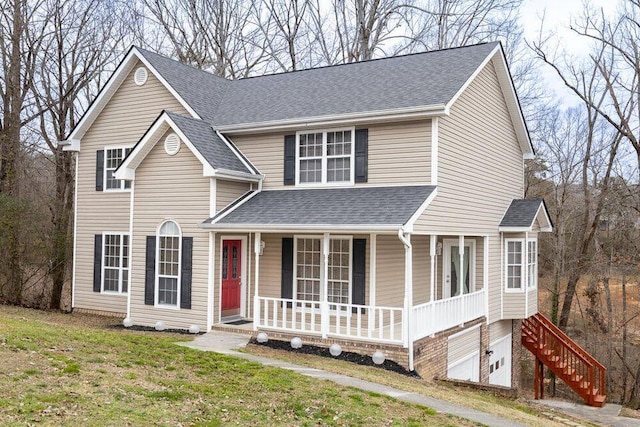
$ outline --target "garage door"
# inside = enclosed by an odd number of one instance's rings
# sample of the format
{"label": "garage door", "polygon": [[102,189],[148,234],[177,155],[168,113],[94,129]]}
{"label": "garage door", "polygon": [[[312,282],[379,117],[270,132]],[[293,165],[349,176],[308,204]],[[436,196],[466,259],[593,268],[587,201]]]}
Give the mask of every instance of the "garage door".
{"label": "garage door", "polygon": [[480,340],[480,329],[479,325],[468,330],[450,336],[448,340],[448,353],[447,376],[452,379],[479,382],[479,362]]}
{"label": "garage door", "polygon": [[510,334],[490,345],[490,351],[492,352],[490,356],[489,379],[490,384],[511,387],[511,353],[512,335]]}

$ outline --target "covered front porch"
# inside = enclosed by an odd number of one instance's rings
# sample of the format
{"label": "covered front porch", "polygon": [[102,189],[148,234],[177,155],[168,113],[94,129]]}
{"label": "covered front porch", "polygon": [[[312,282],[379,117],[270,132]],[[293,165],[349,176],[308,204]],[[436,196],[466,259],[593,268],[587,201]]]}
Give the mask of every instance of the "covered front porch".
{"label": "covered front porch", "polygon": [[409,353],[409,368],[412,369],[413,342],[487,315],[488,235],[465,233],[442,235],[413,233],[413,225],[436,195],[434,186],[410,186],[405,187],[367,187],[361,188],[274,190],[247,193],[233,206],[206,221],[202,226],[221,239],[241,233],[247,237],[249,280],[245,280],[246,318],[252,319],[253,329],[330,340],[339,339],[366,345],[373,343],[397,346]]}
{"label": "covered front porch", "polygon": [[[254,233],[254,266],[253,330],[275,331],[326,338],[340,338],[375,343],[394,344],[411,349],[413,342],[485,316],[487,307],[486,287],[487,255],[475,253],[479,249],[487,248],[486,237],[468,236],[426,236],[407,233],[389,234],[350,235],[325,233],[321,236],[312,237],[320,246],[318,257],[319,265],[318,293],[310,298],[304,287],[309,277],[299,277],[308,266],[297,262],[298,256],[304,256],[297,247],[310,239],[309,235],[299,234],[292,238],[296,244],[296,273],[293,278],[293,294],[286,298],[273,284],[274,277],[269,274],[270,267],[260,267],[264,257],[267,262],[274,262],[267,251],[270,244],[277,246],[277,239],[289,239],[262,233]],[[359,294],[353,283],[357,280],[352,273],[348,286],[349,292],[337,295],[335,278],[336,272],[336,256],[332,249],[337,241],[349,241],[364,241],[366,249],[363,298],[358,302]],[[354,259],[354,252],[350,249],[349,258]],[[347,266],[353,274],[354,264]]]}

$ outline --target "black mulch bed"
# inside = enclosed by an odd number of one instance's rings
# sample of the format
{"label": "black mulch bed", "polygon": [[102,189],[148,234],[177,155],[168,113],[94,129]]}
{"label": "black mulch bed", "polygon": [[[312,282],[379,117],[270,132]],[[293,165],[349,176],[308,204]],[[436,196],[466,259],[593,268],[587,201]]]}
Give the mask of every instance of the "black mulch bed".
{"label": "black mulch bed", "polygon": [[371,366],[391,371],[410,377],[421,378],[416,372],[409,371],[394,361],[386,360],[382,365],[376,365],[372,360],[371,355],[364,355],[357,353],[343,351],[337,358],[331,355],[328,348],[305,344],[299,349],[295,349],[291,348],[290,342],[286,341],[273,340],[269,339],[266,343],[258,343],[256,339],[252,338],[249,343],[269,347],[275,349],[320,356],[342,360],[366,366]]}
{"label": "black mulch bed", "polygon": [[129,327],[125,327],[121,324],[115,324],[107,326],[112,329],[122,329],[138,331],[157,332],[173,333],[177,334],[188,335],[201,335],[206,333],[202,331],[197,334],[190,333],[187,329],[165,329],[162,331],[157,331],[155,327],[141,326],[133,325]]}

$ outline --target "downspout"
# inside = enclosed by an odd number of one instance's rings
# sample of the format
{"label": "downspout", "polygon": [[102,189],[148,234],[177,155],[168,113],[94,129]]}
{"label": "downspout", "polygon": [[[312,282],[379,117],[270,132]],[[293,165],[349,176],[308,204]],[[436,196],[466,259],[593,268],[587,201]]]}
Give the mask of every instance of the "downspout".
{"label": "downspout", "polygon": [[[133,256],[133,236],[134,214],[135,183],[135,179],[131,181],[130,200],[130,210],[129,233],[129,255],[128,264],[131,270]],[[131,322],[131,296],[132,292],[131,285],[131,276],[130,274],[127,296],[127,312],[126,316]]]}
{"label": "downspout", "polygon": [[414,345],[412,333],[412,305],[413,301],[412,292],[412,246],[410,240],[410,233],[406,232],[403,227],[398,230],[398,237],[405,247],[405,287],[404,308],[406,324],[405,325],[406,337],[405,341],[407,345],[409,354],[408,358],[409,370],[414,371],[414,356],[413,351]]}

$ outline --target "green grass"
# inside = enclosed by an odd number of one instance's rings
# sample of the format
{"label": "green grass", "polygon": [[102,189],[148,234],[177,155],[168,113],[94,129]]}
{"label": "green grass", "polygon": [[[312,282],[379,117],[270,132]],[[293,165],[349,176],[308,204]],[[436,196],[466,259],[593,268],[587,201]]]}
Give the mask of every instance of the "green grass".
{"label": "green grass", "polygon": [[175,342],[189,337],[167,333],[127,331],[105,327],[118,321],[89,316],[48,313],[9,307],[0,307],[0,415],[0,425],[82,425],[86,426],[157,425],[214,426],[237,425],[264,426],[280,425],[293,426],[417,426],[476,425],[470,422],[436,413],[431,409],[403,403],[390,398],[336,385],[330,382],[313,379],[290,372],[219,354],[202,352],[179,346]]}

